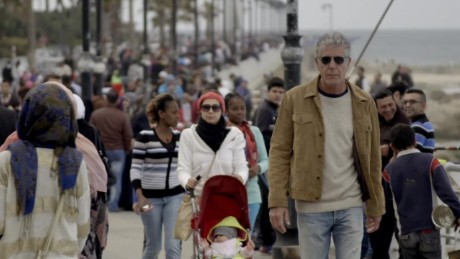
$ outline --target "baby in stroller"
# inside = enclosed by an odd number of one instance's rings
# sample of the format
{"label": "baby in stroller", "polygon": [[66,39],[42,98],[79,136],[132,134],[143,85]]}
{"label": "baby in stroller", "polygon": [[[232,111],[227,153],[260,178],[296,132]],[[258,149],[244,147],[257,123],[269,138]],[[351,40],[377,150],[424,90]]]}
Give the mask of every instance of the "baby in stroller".
{"label": "baby in stroller", "polygon": [[230,216],[225,218],[212,228],[209,232],[207,239],[201,239],[200,244],[200,250],[203,251],[205,258],[232,258],[236,259],[251,258],[253,254],[255,245],[252,240],[248,240],[246,246],[243,246],[243,242],[248,239],[248,233],[241,225],[235,217]]}
{"label": "baby in stroller", "polygon": [[192,222],[194,249],[194,258],[204,258],[208,259],[213,258],[225,259],[232,258],[251,258],[255,244],[250,240],[248,232],[251,229],[248,212],[248,205],[246,187],[239,180],[232,176],[224,175],[217,175],[209,178],[204,185],[199,208],[192,206],[194,209]]}

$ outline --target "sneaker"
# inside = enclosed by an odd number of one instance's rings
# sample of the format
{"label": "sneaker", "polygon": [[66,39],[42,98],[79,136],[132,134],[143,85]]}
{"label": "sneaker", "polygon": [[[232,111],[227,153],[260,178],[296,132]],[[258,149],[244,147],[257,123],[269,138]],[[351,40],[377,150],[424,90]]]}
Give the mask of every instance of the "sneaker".
{"label": "sneaker", "polygon": [[259,252],[263,254],[271,254],[272,248],[272,246],[262,246],[259,248]]}

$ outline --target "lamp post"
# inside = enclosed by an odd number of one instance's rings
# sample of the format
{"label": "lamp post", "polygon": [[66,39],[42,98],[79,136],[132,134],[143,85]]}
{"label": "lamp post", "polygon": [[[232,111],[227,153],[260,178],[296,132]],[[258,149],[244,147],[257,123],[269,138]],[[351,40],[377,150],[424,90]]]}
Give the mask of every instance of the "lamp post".
{"label": "lamp post", "polygon": [[142,58],[142,62],[144,70],[144,83],[148,83],[149,73],[149,69],[148,69],[150,64],[149,51],[147,27],[147,18],[148,6],[148,2],[149,1],[145,0],[143,2],[143,44],[144,46]]}
{"label": "lamp post", "polygon": [[287,34],[283,37],[285,41],[285,45],[281,53],[281,57],[283,61],[284,65],[284,72],[286,85],[285,86],[286,90],[288,90],[295,86],[300,84],[300,72],[302,59],[304,54],[303,50],[300,45],[300,39],[302,36],[298,34],[298,20],[297,16],[298,4],[298,0],[288,0],[287,7]]}
{"label": "lamp post", "polygon": [[[91,81],[91,74],[94,68],[94,62],[89,52],[88,51],[84,51],[77,65],[78,69],[80,72],[81,76],[82,92],[82,96],[81,96],[86,108],[85,113],[85,119],[89,119],[92,112],[92,102],[91,100],[93,92]],[[101,62],[104,67],[105,71],[105,65]]]}
{"label": "lamp post", "polygon": [[[303,58],[303,50],[300,46],[300,39],[301,37],[298,33],[298,20],[297,16],[298,4],[298,0],[287,0],[287,34],[283,37],[285,41],[285,45],[281,53],[281,57],[283,61],[284,65],[285,89],[288,90],[295,86],[300,84],[301,63]],[[298,239],[297,216],[293,199],[289,199],[288,207],[291,225],[286,226],[286,233],[282,234],[276,233],[277,237],[272,252],[273,258],[283,258],[282,247],[298,247],[299,244]]]}
{"label": "lamp post", "polygon": [[102,58],[101,53],[102,46],[101,45],[101,38],[102,16],[102,0],[96,0],[96,55],[94,67],[94,77],[95,77],[93,90],[93,94],[96,95],[102,95],[103,78],[103,74],[105,71],[105,65]]}
{"label": "lamp post", "polygon": [[81,58],[78,64],[79,71],[81,72],[82,96],[83,101],[87,107],[91,104],[91,99],[93,91],[92,86],[91,74],[93,66],[93,61],[90,55],[89,49],[90,41],[90,36],[91,38],[89,27],[89,10],[90,12],[89,0],[82,0],[82,36],[83,40],[82,44],[83,48],[83,53]]}

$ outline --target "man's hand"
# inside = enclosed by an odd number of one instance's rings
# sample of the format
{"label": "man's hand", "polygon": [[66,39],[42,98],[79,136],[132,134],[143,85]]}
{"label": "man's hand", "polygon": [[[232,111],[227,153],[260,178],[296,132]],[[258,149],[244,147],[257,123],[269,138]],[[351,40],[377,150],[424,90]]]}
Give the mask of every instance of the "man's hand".
{"label": "man's hand", "polygon": [[378,217],[367,217],[367,231],[368,233],[372,233],[378,230],[380,225],[381,219],[382,217],[380,216],[376,216]]}
{"label": "man's hand", "polygon": [[290,219],[289,215],[288,208],[281,207],[277,207],[275,208],[271,208],[269,214],[271,223],[273,228],[279,232],[283,234],[287,231],[284,224],[290,225]]}

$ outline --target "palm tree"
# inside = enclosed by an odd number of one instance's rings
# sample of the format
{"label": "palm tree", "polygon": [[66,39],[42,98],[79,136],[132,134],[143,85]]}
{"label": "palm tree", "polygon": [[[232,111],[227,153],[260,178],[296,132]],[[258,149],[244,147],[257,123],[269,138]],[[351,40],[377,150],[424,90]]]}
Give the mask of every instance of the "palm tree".
{"label": "palm tree", "polygon": [[[166,35],[165,31],[167,26],[171,27],[173,16],[173,1],[169,0],[150,0],[149,11],[153,11],[155,14],[153,21],[154,27],[158,27],[160,32],[160,46],[162,47],[166,46]],[[193,8],[192,1],[188,0],[177,0],[177,9],[176,22],[178,21],[191,22],[193,19]]]}

